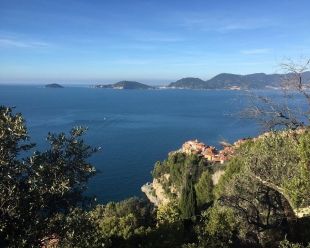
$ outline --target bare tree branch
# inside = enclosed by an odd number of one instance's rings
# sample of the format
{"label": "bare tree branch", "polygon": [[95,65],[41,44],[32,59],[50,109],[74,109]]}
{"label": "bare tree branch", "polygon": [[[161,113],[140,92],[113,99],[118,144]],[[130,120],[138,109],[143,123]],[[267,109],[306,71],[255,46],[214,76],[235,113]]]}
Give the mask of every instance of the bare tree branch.
{"label": "bare tree branch", "polygon": [[248,91],[242,95],[247,101],[247,107],[244,109],[238,112],[238,115],[243,118],[251,119],[261,126],[263,130],[271,130],[279,128],[297,129],[310,125],[310,79],[304,77],[304,73],[310,68],[310,59],[306,59],[302,56],[298,63],[296,63],[290,59],[287,59],[283,62],[279,63],[280,70],[285,74],[279,85],[279,87],[282,93],[282,97],[279,99],[265,92],[258,92]]}

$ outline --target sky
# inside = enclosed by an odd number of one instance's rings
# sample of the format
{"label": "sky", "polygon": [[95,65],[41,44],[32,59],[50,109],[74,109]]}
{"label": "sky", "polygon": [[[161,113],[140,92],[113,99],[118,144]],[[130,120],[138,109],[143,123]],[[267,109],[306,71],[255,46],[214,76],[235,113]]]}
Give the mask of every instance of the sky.
{"label": "sky", "polygon": [[96,83],[101,84],[115,83],[122,80],[131,80],[152,85],[165,85],[185,77],[196,77],[206,81],[220,73],[247,74],[262,72],[268,74],[277,72],[279,63],[287,58],[297,60],[302,56],[310,58],[310,1],[306,0],[233,0],[205,0],[201,1],[151,0],[37,0],[0,0],[0,83],[35,83],[58,82],[88,84]]}

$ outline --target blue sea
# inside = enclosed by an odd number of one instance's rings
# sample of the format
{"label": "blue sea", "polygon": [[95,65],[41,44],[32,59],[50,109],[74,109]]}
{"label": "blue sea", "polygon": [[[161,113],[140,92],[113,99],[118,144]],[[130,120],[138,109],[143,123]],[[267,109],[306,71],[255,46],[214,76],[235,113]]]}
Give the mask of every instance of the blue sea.
{"label": "blue sea", "polygon": [[122,90],[92,89],[87,86],[79,87],[69,85],[62,89],[41,88],[36,85],[0,85],[0,105],[9,106],[16,106],[15,112],[21,112],[26,119],[26,124],[32,141],[37,143],[37,150],[43,151],[49,147],[45,139],[49,132],[56,133],[67,132],[74,126],[90,127],[84,138],[87,143],[94,147],[101,147],[102,151],[90,158],[90,162],[102,172],[91,179],[89,183],[88,195],[97,195],[99,203],[105,204],[110,201],[119,201],[133,196],[142,197],[141,186],[152,179],[150,172],[157,161],[162,161],[167,158],[168,152],[179,149],[185,141],[196,139],[210,145],[220,148],[219,142],[224,140],[230,142],[249,136],[253,137],[257,135],[257,127],[248,121],[239,121],[230,115],[246,105],[240,98],[241,91],[209,90]]}

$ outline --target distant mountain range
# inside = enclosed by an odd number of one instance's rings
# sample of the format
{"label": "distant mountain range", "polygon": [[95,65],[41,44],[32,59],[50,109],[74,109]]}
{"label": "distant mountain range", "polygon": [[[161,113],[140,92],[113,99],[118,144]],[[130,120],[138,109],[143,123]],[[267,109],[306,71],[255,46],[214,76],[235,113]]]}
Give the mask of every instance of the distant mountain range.
{"label": "distant mountain range", "polygon": [[[291,74],[272,74],[268,75],[264,73],[258,73],[246,75],[241,75],[225,73],[221,73],[207,81],[204,81],[198,78],[194,78],[190,77],[181,79],[175,82],[169,84],[166,88],[189,89],[246,89],[244,88],[251,89],[262,89],[268,87],[275,88],[280,86],[280,82],[285,76],[289,76]],[[310,71],[304,72],[303,77],[306,81],[310,79]]]}
{"label": "distant mountain range", "polygon": [[[164,88],[179,89],[228,89],[232,90],[245,89],[257,89],[272,88],[276,88],[280,87],[281,81],[286,77],[293,74],[271,74],[259,73],[244,75],[232,74],[226,73],[222,73],[206,81],[204,81],[198,78],[191,77],[183,78],[164,87]],[[133,81],[121,81],[115,84],[101,85],[96,85],[90,86],[91,88],[114,89],[154,89],[156,88],[148,85]],[[310,71],[308,71],[303,73],[303,80],[310,80]]]}
{"label": "distant mountain range", "polygon": [[155,87],[148,86],[148,85],[133,81],[120,81],[120,82],[113,84],[103,85],[99,85],[91,86],[91,88],[95,88],[112,89],[155,89]]}

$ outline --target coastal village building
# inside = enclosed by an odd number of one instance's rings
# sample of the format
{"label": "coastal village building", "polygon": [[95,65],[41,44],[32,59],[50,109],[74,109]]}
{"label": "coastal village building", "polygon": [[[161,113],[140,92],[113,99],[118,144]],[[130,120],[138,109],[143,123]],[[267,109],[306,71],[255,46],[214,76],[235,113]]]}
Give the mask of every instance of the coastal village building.
{"label": "coastal village building", "polygon": [[231,158],[234,152],[234,148],[232,147],[225,147],[223,150],[219,151],[215,147],[211,146],[207,146],[202,142],[197,141],[199,140],[192,140],[185,142],[182,146],[182,148],[177,152],[182,152],[190,155],[191,154],[197,154],[204,157],[205,158],[209,161],[210,161],[218,163],[223,163],[227,160]]}

